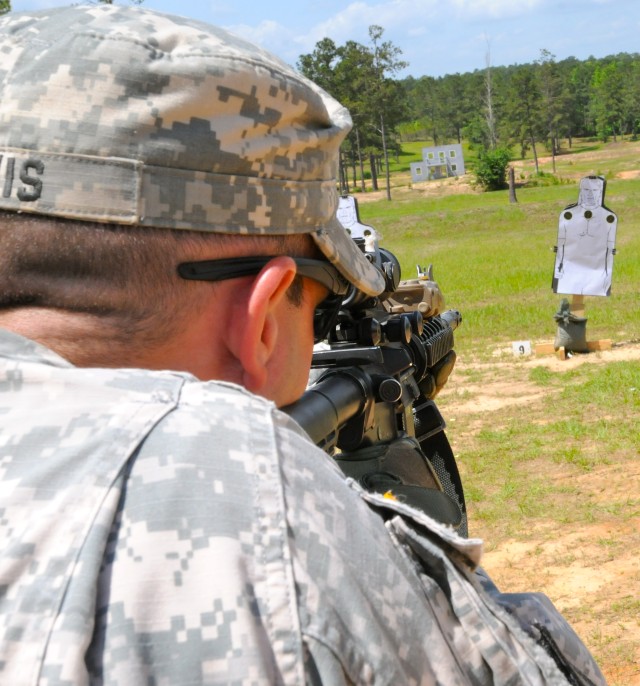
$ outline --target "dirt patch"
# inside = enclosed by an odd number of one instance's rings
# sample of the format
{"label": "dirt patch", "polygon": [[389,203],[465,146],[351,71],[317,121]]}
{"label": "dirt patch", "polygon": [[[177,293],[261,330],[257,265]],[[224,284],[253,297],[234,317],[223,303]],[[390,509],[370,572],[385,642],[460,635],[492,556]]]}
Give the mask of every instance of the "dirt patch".
{"label": "dirt patch", "polygon": [[[587,471],[577,474],[565,464],[548,464],[543,454],[528,468],[537,477],[541,470],[556,485],[566,484],[600,511],[612,509],[606,521],[572,521],[569,525],[539,518],[529,531],[518,531],[516,535],[500,534],[500,523],[487,527],[470,513],[470,530],[486,540],[483,564],[501,589],[508,592],[540,591],[548,595],[565,616],[597,658],[611,686],[640,686],[640,462],[637,448],[630,447],[623,461],[603,460]],[[459,450],[470,450],[480,431],[514,421],[528,421],[526,412],[531,410],[550,394],[559,393],[558,387],[547,389],[529,380],[529,373],[535,366],[561,372],[585,365],[605,365],[615,361],[640,360],[640,341],[615,345],[611,350],[578,355],[562,360],[552,354],[525,359],[509,357],[510,348],[496,351],[496,358],[487,362],[459,360],[453,375],[441,394],[440,407],[448,423],[448,434]],[[590,436],[584,441],[595,447],[597,439]],[[630,422],[638,421],[638,417],[629,417]]]}
{"label": "dirt patch", "polygon": [[[471,176],[467,174],[462,176],[412,184],[410,178],[404,179],[405,185],[399,185],[391,187],[391,196],[393,200],[401,200],[409,198],[436,197],[441,197],[449,195],[470,194],[477,194],[481,192],[473,185]],[[387,198],[386,189],[357,194],[358,204],[381,200]],[[395,183],[400,183],[399,179],[394,179]]]}
{"label": "dirt patch", "polygon": [[635,179],[640,178],[640,170],[633,170],[629,171],[622,171],[616,174],[616,178],[627,179]]}
{"label": "dirt patch", "polygon": [[[566,178],[581,179],[585,174],[584,170],[573,173],[567,168],[574,164],[580,165],[579,169],[583,167],[585,162],[594,162],[594,170],[602,167],[610,160],[618,160],[621,154],[628,155],[640,154],[640,141],[624,141],[626,142],[610,143],[605,149],[600,148],[596,150],[572,153],[568,152],[563,152],[555,158],[558,165],[562,165],[562,176]],[[535,161],[531,159],[514,161],[512,165],[517,172],[530,172],[535,171]],[[640,178],[640,170],[635,169],[616,172],[615,177],[622,179],[631,179]],[[547,166],[552,165],[554,159],[550,156],[538,156],[538,166]],[[632,162],[634,167],[638,162]]]}
{"label": "dirt patch", "polygon": [[[475,371],[484,371],[483,380],[478,383],[463,381],[464,397],[471,396],[468,400],[457,400],[450,408],[456,415],[474,413],[481,407],[483,412],[497,411],[509,407],[526,405],[545,396],[548,391],[533,383],[523,379],[513,379],[514,364],[529,369],[536,367],[544,367],[552,371],[561,372],[570,370],[585,364],[605,364],[611,362],[625,360],[640,360],[640,341],[614,345],[611,350],[593,352],[586,354],[575,354],[562,360],[554,355],[533,355],[525,359],[520,358],[516,361],[506,361],[483,363],[466,362],[462,359],[456,362],[456,375],[467,375]],[[495,351],[497,357],[502,358],[508,357],[512,352],[511,348],[503,348]],[[442,392],[443,397],[461,390],[455,388],[455,381]],[[485,379],[487,370],[491,370],[495,378]]]}
{"label": "dirt patch", "polygon": [[[550,531],[534,533],[529,541],[506,540],[494,549],[485,552],[484,565],[500,588],[514,592],[540,591],[548,595],[596,656],[609,683],[624,686],[637,686],[640,682],[639,646],[640,640],[639,600],[636,592],[640,585],[640,570],[637,554],[640,543],[640,533],[637,522],[617,527],[602,524],[581,526],[579,530],[560,534],[553,522],[548,526],[556,532],[550,537]],[[626,549],[621,549],[614,543],[622,538],[626,541]],[[619,475],[626,481],[630,475]]]}

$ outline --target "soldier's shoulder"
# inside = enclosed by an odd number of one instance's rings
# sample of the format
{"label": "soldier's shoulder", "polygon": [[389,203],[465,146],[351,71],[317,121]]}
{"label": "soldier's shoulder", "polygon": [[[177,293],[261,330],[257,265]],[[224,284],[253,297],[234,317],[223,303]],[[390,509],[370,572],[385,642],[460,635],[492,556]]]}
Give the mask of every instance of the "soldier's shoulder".
{"label": "soldier's shoulder", "polygon": [[273,442],[275,434],[294,433],[308,440],[303,430],[287,415],[281,412],[273,402],[251,392],[239,385],[222,381],[201,382],[192,377],[184,379],[173,411],[167,414],[163,423],[165,431],[184,430],[180,427],[186,426],[197,433],[203,431],[218,435],[221,431],[238,437],[244,434],[255,437],[260,435]]}

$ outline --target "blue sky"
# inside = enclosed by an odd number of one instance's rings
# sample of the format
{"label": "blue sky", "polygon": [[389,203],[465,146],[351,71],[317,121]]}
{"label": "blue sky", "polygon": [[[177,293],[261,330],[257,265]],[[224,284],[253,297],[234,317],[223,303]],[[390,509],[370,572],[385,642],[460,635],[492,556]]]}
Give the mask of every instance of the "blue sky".
{"label": "blue sky", "polygon": [[[294,2],[278,0],[145,0],[143,7],[192,17],[222,26],[270,50],[294,66],[300,55],[311,52],[319,40],[328,36],[339,45],[350,39],[368,44],[368,27],[374,23],[384,28],[383,39],[390,41],[402,50],[402,58],[410,64],[399,76],[436,76],[485,68],[487,52],[494,66],[527,63],[539,58],[541,49],[549,50],[559,60],[571,56],[582,60],[591,56],[600,57],[621,52],[640,52],[640,0],[387,0],[375,1],[300,0]],[[13,0],[13,11],[40,9],[71,3],[64,0]]]}

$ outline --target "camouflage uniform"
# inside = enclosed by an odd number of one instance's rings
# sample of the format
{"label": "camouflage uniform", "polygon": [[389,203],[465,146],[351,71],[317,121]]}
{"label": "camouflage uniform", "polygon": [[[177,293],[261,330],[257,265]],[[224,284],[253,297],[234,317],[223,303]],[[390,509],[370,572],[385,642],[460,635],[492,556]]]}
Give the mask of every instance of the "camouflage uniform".
{"label": "camouflage uniform", "polygon": [[582,672],[582,681],[568,682],[548,654],[514,620],[519,604],[499,596],[508,611],[483,591],[474,570],[480,555],[479,541],[458,538],[446,528],[402,505],[361,491],[355,483],[345,480],[329,458],[309,441],[294,422],[270,403],[233,385],[220,382],[202,383],[187,375],[139,370],[76,369],[50,351],[6,331],[0,338],[1,522],[0,682],[13,685],[159,684],[522,684],[604,683],[593,662],[569,629],[560,635],[576,641],[561,648]]}
{"label": "camouflage uniform", "polygon": [[[464,539],[405,505],[363,492],[284,414],[267,401],[227,382],[203,383],[186,374],[140,370],[76,368],[52,352],[11,332],[0,332],[0,682],[13,685],[146,684],[530,684],[603,683],[601,675],[579,640],[541,596],[502,596],[478,568],[480,541]],[[325,256],[357,287],[372,295],[382,291],[381,276],[362,256],[336,220],[335,165],[338,147],[349,128],[349,114],[327,95],[268,54],[208,25],[131,8],[92,6],[12,15],[0,19],[0,209],[75,219],[240,234],[309,233]]]}

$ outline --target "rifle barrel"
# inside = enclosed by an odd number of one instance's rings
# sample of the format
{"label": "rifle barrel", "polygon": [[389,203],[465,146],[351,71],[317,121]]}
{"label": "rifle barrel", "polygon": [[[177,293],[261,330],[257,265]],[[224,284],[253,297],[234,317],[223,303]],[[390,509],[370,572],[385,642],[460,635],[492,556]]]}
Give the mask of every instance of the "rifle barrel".
{"label": "rifle barrel", "polygon": [[333,372],[321,379],[304,393],[301,399],[282,409],[288,414],[305,430],[316,445],[322,446],[350,419],[364,410],[368,398],[372,397],[368,388],[369,378],[357,369],[351,368]]}

